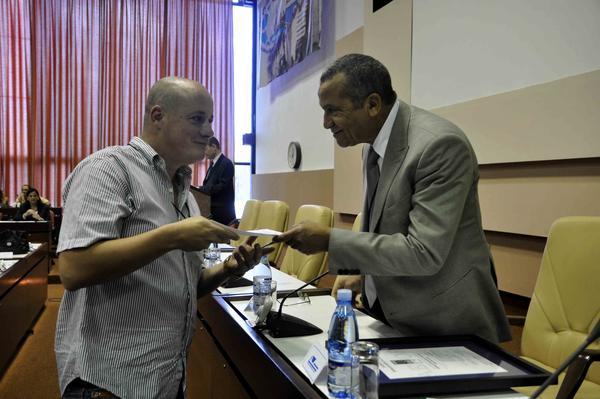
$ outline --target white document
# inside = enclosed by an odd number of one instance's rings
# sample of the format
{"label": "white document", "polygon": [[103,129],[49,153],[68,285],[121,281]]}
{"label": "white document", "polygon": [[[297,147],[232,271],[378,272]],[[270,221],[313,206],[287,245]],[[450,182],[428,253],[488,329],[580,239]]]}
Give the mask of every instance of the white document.
{"label": "white document", "polygon": [[233,230],[239,235],[251,236],[255,236],[259,237],[262,236],[271,237],[276,236],[282,234],[282,232],[277,231],[269,229],[244,230],[234,229]]}
{"label": "white document", "polygon": [[236,248],[228,244],[220,243],[219,242],[218,247],[221,251],[222,252],[234,252],[232,251]]}
{"label": "white document", "polygon": [[379,354],[380,370],[390,379],[410,378],[440,376],[494,373],[508,372],[506,370],[478,354],[464,347],[454,347],[415,348],[409,349],[382,349]]}
{"label": "white document", "polygon": [[1,260],[0,258],[0,274],[3,273],[9,269],[13,266],[19,261],[17,260]]}
{"label": "white document", "polygon": [[213,220],[212,222],[227,229],[232,231],[241,236],[255,236],[259,237],[262,236],[271,237],[276,236],[282,234],[282,232],[277,231],[269,229],[265,229],[243,230],[237,229],[220,223]]}
{"label": "white document", "polygon": [[15,254],[12,252],[0,252],[0,259],[19,259],[24,258],[30,253],[19,254]]}

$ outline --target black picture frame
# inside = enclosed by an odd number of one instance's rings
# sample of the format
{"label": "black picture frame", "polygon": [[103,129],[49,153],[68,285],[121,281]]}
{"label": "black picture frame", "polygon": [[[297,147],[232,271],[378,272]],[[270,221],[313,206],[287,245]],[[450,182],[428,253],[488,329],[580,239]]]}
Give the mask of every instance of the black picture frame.
{"label": "black picture frame", "polygon": [[484,392],[489,391],[501,391],[520,386],[535,386],[541,384],[552,374],[510,353],[500,347],[479,337],[471,335],[457,335],[455,336],[416,337],[367,339],[368,341],[377,343],[380,347],[380,351],[387,349],[408,349],[457,346],[464,346],[507,370],[506,373],[477,374],[445,376],[433,376],[413,378],[391,379],[384,374],[380,372],[379,383],[379,397],[383,398],[431,395],[436,394],[446,394]]}

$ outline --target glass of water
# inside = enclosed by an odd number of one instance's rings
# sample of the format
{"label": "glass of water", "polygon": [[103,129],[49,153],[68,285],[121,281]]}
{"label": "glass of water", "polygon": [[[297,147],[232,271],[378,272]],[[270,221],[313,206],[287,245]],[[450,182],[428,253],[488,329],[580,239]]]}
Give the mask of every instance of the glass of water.
{"label": "glass of water", "polygon": [[352,358],[352,369],[351,376],[352,398],[359,399],[378,399],[379,371],[379,364],[378,360],[379,350],[379,346],[373,342],[363,341],[358,341],[351,344]]}
{"label": "glass of water", "polygon": [[254,277],[253,299],[253,310],[256,316],[255,325],[261,327],[266,325],[267,316],[274,306],[277,296],[277,281],[259,276]]}

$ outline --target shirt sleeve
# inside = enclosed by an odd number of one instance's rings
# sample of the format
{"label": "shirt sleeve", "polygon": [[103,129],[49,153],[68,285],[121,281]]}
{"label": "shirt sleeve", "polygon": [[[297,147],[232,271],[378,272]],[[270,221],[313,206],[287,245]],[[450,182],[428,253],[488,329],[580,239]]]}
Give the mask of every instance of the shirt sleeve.
{"label": "shirt sleeve", "polygon": [[100,159],[86,159],[76,168],[66,181],[63,195],[64,211],[57,252],[61,252],[69,249],[88,247],[99,241],[120,238],[121,230],[124,219],[130,216],[135,209],[129,193],[129,186],[126,171],[116,162],[110,158],[102,158]]}

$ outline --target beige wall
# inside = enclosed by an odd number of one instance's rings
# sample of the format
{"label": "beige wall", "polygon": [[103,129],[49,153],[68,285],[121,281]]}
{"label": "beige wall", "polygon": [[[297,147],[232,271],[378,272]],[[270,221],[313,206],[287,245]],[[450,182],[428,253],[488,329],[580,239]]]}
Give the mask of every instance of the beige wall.
{"label": "beige wall", "polygon": [[251,197],[260,200],[280,200],[286,202],[290,208],[289,227],[293,224],[297,210],[302,205],[306,204],[323,205],[331,208],[333,203],[333,169],[326,170],[301,171],[253,175],[251,180],[252,186],[252,190]]}
{"label": "beige wall", "polygon": [[483,217],[483,223],[486,230],[535,236],[546,237],[552,223],[559,217],[581,215],[600,215],[600,158],[520,163],[488,165],[480,165],[480,178],[479,191]]}
{"label": "beige wall", "polygon": [[500,289],[530,298],[534,288],[548,232],[553,221],[562,216],[577,215],[600,215],[600,158],[587,159],[503,164],[480,165],[481,178],[479,188],[484,228],[494,256],[499,282]]}
{"label": "beige wall", "polygon": [[545,238],[493,232],[486,232],[486,237],[490,246],[498,279],[498,285],[500,290],[527,297],[531,297],[536,280],[546,240]]}
{"label": "beige wall", "polygon": [[600,156],[600,114],[597,109],[600,102],[600,70],[599,70],[522,88],[434,109],[436,113],[452,121],[462,128],[469,137],[481,164],[504,163],[530,161],[587,158]]}

